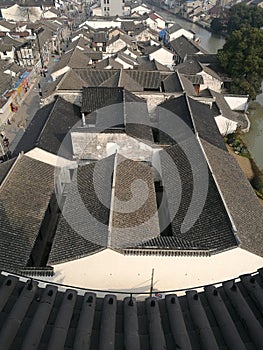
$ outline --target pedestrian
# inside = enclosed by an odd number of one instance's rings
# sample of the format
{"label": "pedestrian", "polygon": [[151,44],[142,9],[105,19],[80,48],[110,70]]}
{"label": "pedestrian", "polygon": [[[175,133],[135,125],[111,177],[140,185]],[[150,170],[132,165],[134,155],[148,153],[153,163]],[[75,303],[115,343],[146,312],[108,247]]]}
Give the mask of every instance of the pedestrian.
{"label": "pedestrian", "polygon": [[11,122],[8,118],[7,123],[9,125],[11,125]]}

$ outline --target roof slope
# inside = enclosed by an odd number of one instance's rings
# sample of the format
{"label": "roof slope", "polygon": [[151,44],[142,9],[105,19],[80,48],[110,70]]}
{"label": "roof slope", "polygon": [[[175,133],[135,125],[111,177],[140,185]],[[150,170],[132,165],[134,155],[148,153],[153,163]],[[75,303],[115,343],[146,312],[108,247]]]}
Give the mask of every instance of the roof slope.
{"label": "roof slope", "polygon": [[0,236],[0,242],[1,250],[0,263],[1,269],[15,270],[26,266],[28,262],[31,252],[38,234],[54,188],[54,168],[49,165],[25,156],[20,156],[6,178],[0,189],[0,225],[1,229]]}
{"label": "roof slope", "polygon": [[72,50],[69,51],[62,55],[59,61],[52,69],[52,73],[53,73],[62,69],[67,66],[71,68],[87,68],[89,64],[89,59],[81,50],[76,47]]}
{"label": "roof slope", "polygon": [[105,248],[108,242],[108,227],[110,211],[111,196],[112,178],[115,156],[110,156],[100,161],[79,167],[75,172],[73,176],[73,180],[70,186],[58,225],[49,257],[49,264],[56,264],[86,256]]}
{"label": "roof slope", "polygon": [[[204,169],[206,162],[200,147],[194,137],[178,145],[173,146],[161,152],[162,176],[164,189],[167,197],[173,235],[178,238],[185,239],[188,241],[193,241],[201,248],[207,248],[218,252],[237,246],[237,243],[233,233],[231,223],[213,178],[208,168]],[[202,175],[206,171],[208,175],[207,192],[203,207],[201,208],[201,198],[204,193],[200,195],[201,187],[204,180]],[[180,204],[176,214],[173,213],[175,192],[179,197],[181,192]],[[180,183],[171,169],[171,158],[179,173]],[[191,205],[195,206],[191,218],[187,214]],[[195,164],[187,158],[189,153],[195,160]],[[195,189],[198,194],[198,199],[193,197]],[[164,157],[163,152],[167,152],[170,157]],[[196,222],[192,221],[196,214]],[[200,215],[197,213],[200,208]],[[195,201],[199,201],[198,205]]]}
{"label": "roof slope", "polygon": [[72,156],[71,143],[67,143],[65,138],[71,128],[82,119],[79,107],[63,99],[62,97],[58,96],[54,102],[42,108],[37,112],[16,148],[13,155],[16,155],[23,151],[27,152],[36,146],[51,153],[62,156],[67,158]]}
{"label": "roof slope", "polygon": [[202,140],[202,144],[220,189],[237,229],[237,234],[241,247],[255,254],[263,256],[263,209],[252,187],[246,178],[233,156],[226,151],[212,145],[206,141]]}
{"label": "roof slope", "polygon": [[170,45],[171,49],[175,51],[178,56],[182,59],[189,55],[193,55],[199,53],[205,53],[204,49],[203,49],[199,46],[198,46],[190,40],[184,36],[183,35],[179,37],[170,42]]}
{"label": "roof slope", "polygon": [[122,94],[123,88],[117,87],[85,87],[87,88],[83,88],[82,99],[82,103],[81,112],[88,113],[90,113],[94,111],[114,103],[121,103],[123,100],[121,95],[121,97],[118,95]]}
{"label": "roof slope", "polygon": [[[184,94],[176,98],[172,98],[164,102],[157,107],[161,107],[159,114],[160,114],[159,118],[165,118],[165,114],[160,113],[163,108],[171,112],[176,116],[180,118],[192,132],[197,133],[200,137],[214,145],[222,149],[226,150],[226,146],[220,133],[214,118],[219,114],[213,103],[210,107],[208,104],[202,103],[194,99],[189,97],[185,94]],[[160,142],[169,142],[169,138],[162,135]]]}
{"label": "roof slope", "polygon": [[[35,281],[22,281],[14,276],[0,276],[0,301],[2,306],[0,330],[0,346],[15,349],[29,349],[34,346],[38,348],[53,348],[60,344],[61,348],[68,349],[72,348],[81,349],[84,344],[87,349],[109,348],[119,350],[126,349],[165,349],[169,350],[180,349],[260,349],[263,343],[262,316],[263,272],[261,268],[257,274],[241,276],[241,281],[228,281],[216,286],[209,285],[202,291],[191,290],[180,296],[171,293],[166,295],[161,299],[149,297],[142,301],[137,300],[133,297],[127,297],[120,300],[113,294],[107,294],[102,298],[86,290],[84,295],[79,295],[76,290],[70,289],[59,291],[58,286],[47,284],[44,288]],[[19,313],[19,321],[14,327],[14,317]]]}
{"label": "roof slope", "polygon": [[13,156],[17,156],[20,152],[27,152],[34,148],[37,144],[37,140],[49,116],[50,113],[54,106],[55,102],[53,102],[49,104],[44,106],[40,109],[38,110],[34,116],[34,117],[26,129],[22,137],[16,147],[13,153]]}
{"label": "roof slope", "polygon": [[118,155],[117,158],[117,165],[115,177],[115,188],[113,202],[113,210],[112,225],[110,239],[110,247],[119,248],[131,247],[144,240],[152,238],[159,234],[159,227],[155,194],[153,175],[151,167],[140,162],[135,162]]}

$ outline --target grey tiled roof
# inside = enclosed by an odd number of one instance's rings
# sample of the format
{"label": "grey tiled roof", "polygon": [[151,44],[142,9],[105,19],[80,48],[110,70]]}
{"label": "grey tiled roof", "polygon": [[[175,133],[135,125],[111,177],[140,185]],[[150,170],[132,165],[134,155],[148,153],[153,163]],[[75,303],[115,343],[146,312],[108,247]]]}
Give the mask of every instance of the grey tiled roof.
{"label": "grey tiled roof", "polygon": [[89,59],[82,51],[77,48],[74,49],[62,55],[58,63],[53,67],[52,72],[55,72],[67,66],[71,68],[88,68],[89,64]]}
{"label": "grey tiled roof", "polygon": [[233,156],[226,151],[212,145],[202,139],[202,143],[212,169],[227,206],[230,212],[237,229],[237,234],[241,247],[255,254],[263,256],[263,209],[249,182],[248,181]]}
{"label": "grey tiled roof", "polygon": [[174,73],[168,76],[163,81],[164,91],[167,92],[183,92],[183,87],[181,83],[180,79],[177,72]]}
{"label": "grey tiled roof", "polygon": [[122,94],[123,88],[117,87],[86,87],[88,88],[83,88],[82,97],[82,104],[81,111],[85,113],[90,113],[96,110],[111,104],[117,103],[121,103],[123,101]]}
{"label": "grey tiled roof", "polygon": [[[44,287],[36,281],[21,281],[17,277],[0,275],[1,306],[0,346],[4,348],[21,349],[30,349],[34,347],[41,349],[54,348],[73,349],[105,349],[126,350],[165,349],[170,350],[183,349],[260,349],[263,342],[262,321],[261,315],[263,311],[262,302],[263,285],[262,268],[258,273],[240,276],[240,280],[227,281],[215,286],[211,285],[198,292],[192,289],[179,296],[172,292],[161,295],[162,299],[154,297],[148,297],[144,300],[137,300],[133,297],[118,297],[113,293],[108,293],[103,297],[99,297],[94,293],[87,291],[82,296],[73,288],[59,291],[59,286],[48,284]],[[176,285],[176,280],[171,270],[171,279]],[[19,321],[14,322],[19,316]]]}
{"label": "grey tiled roof", "polygon": [[231,109],[227,103],[224,97],[224,95],[209,89],[210,93],[211,93],[212,97],[216,98],[216,104],[218,107],[218,114],[222,114],[225,118],[227,118],[238,123],[238,127],[239,126],[242,128],[246,128],[248,123],[244,115],[244,114],[233,111]]}
{"label": "grey tiled roof", "polygon": [[[201,248],[211,249],[213,252],[218,252],[238,246],[232,230],[231,223],[219,193],[209,169],[202,168],[206,163],[200,147],[196,141],[195,137],[191,137],[178,145],[173,146],[161,152],[162,178],[164,189],[167,197],[169,213],[175,217],[171,218],[172,234],[177,238],[185,240],[189,242],[193,242]],[[194,176],[198,178],[206,169],[208,174],[208,190],[204,205],[199,216],[197,215],[196,221],[187,229],[181,231],[181,227],[185,219],[191,203],[194,189]],[[167,157],[163,157],[162,152],[167,152],[175,165],[179,173],[182,188],[181,201],[178,210],[174,216],[171,211],[174,201],[172,188],[179,194],[180,189],[174,175],[171,171],[171,164]],[[198,168],[192,169],[193,164],[190,163],[184,151],[191,152],[191,156],[195,158],[196,165],[200,164]],[[195,204],[195,214],[200,204]],[[199,184],[195,186],[199,186],[203,179],[199,179]]]}
{"label": "grey tiled roof", "polygon": [[16,159],[17,158],[13,158],[13,159],[6,161],[0,164],[0,187],[1,185],[1,184],[10,170],[14,163]]}
{"label": "grey tiled roof", "polygon": [[[145,164],[127,159],[118,155],[117,158],[117,162],[114,198],[112,224],[110,246],[114,248],[120,248],[131,247],[144,240],[156,237],[159,233],[159,227],[154,185],[153,175],[151,167]],[[144,190],[146,190],[146,195],[147,197],[140,200],[143,192],[143,189],[138,184],[134,184],[135,181],[142,181]]]}
{"label": "grey tiled roof", "polygon": [[212,107],[211,109],[209,105],[197,101],[191,98],[188,98],[189,103],[194,121],[195,125],[197,131],[199,136],[211,144],[226,151],[226,147],[223,138],[220,133],[216,123],[214,117],[217,116],[217,111]]}
{"label": "grey tiled roof", "polygon": [[202,52],[200,53],[205,53],[205,52],[202,48],[198,46],[190,40],[184,36],[180,36],[169,43],[170,46],[173,51],[175,51],[178,56],[182,59],[189,55],[193,55]]}
{"label": "grey tiled roof", "polygon": [[[54,6],[54,1],[52,0],[16,0],[15,3],[16,4],[22,7],[37,7],[48,6],[46,7]],[[7,7],[15,5],[13,0],[2,0],[0,6],[1,7]]]}
{"label": "grey tiled roof", "polygon": [[[78,168],[75,172],[58,225],[49,259],[49,264],[55,264],[89,255],[107,247],[118,249],[132,246],[143,240],[149,239],[158,235],[159,229],[152,171],[148,165],[126,159],[118,155],[114,155]],[[130,212],[129,201],[134,200],[138,203],[138,192],[131,194],[131,187],[133,182],[139,179],[147,186],[148,196],[139,208]],[[112,193],[113,178],[117,179],[114,184],[115,189]],[[112,206],[112,220],[110,223],[110,210]],[[136,189],[141,192],[141,187],[136,186]],[[122,211],[128,204],[127,210]],[[114,192],[114,198],[111,197]]]}
{"label": "grey tiled roof", "polygon": [[25,156],[20,156],[5,179],[5,181],[0,189],[0,225],[1,229],[0,240],[1,251],[0,262],[1,269],[16,270],[26,266],[29,261],[30,255],[37,237],[54,188],[54,168],[49,165]]}
{"label": "grey tiled roof", "polygon": [[[207,104],[198,102],[194,99],[189,97],[185,94],[176,98],[172,98],[166,101],[158,106],[172,112],[184,122],[193,132],[197,132],[199,136],[219,148],[226,150],[225,144],[216,124],[214,117],[218,115],[217,109],[212,104],[212,108]],[[162,114],[160,109],[160,118],[162,118]],[[167,138],[163,139],[166,140]]]}
{"label": "grey tiled roof", "polygon": [[125,78],[123,74],[123,78],[121,81],[121,85],[125,87],[125,80],[126,76],[135,81],[135,83],[142,87],[142,89],[149,89],[160,90],[161,78],[160,72],[156,71],[143,71],[129,70],[125,70]]}
{"label": "grey tiled roof", "polygon": [[[107,128],[115,126],[123,126],[123,128],[128,135],[144,140],[153,141],[152,130],[149,121],[148,111],[146,101],[120,87],[89,87],[83,89],[82,108],[82,112],[89,114],[102,108],[113,105],[114,111],[112,108],[110,112],[115,114],[110,116],[110,119],[104,120],[106,116],[104,112],[97,114],[95,120],[96,125],[100,130],[104,130],[104,124],[106,129]],[[125,117],[124,114],[124,105],[125,107]]]}
{"label": "grey tiled roof", "polygon": [[203,69],[198,61],[193,59],[189,59],[182,63],[176,66],[176,70],[177,69],[179,73],[187,75],[196,75],[196,74],[201,72]]}
{"label": "grey tiled roof", "polygon": [[[80,108],[58,96],[55,102],[48,105],[39,110],[31,122],[16,148],[13,154],[16,155],[22,151],[28,151],[34,147],[38,147],[54,154],[58,154],[62,156],[71,158],[72,154],[72,147],[70,142],[66,142],[64,139],[72,127],[81,120]],[[63,139],[63,147],[61,147]]]}
{"label": "grey tiled roof", "polygon": [[[66,199],[58,225],[49,257],[49,264],[56,264],[70,260],[74,260],[83,256],[86,256],[107,247],[108,239],[108,227],[110,211],[111,194],[112,180],[111,182],[114,166],[114,155],[102,160],[98,163],[92,163],[78,168],[73,176],[73,181],[68,192]],[[96,176],[96,185],[94,182],[93,176]],[[98,198],[103,198],[103,204]]]}
{"label": "grey tiled roof", "polygon": [[143,56],[144,57],[138,57],[137,62],[138,60],[139,65],[135,68],[139,70],[143,70],[145,71],[147,70],[152,71],[157,70],[157,68],[156,64],[154,60],[150,60],[147,56],[147,58]]}

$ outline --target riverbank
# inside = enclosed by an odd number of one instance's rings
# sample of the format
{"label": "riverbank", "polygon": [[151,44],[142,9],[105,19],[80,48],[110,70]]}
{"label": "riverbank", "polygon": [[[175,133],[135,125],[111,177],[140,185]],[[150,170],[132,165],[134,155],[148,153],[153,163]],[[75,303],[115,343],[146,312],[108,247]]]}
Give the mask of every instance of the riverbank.
{"label": "riverbank", "polygon": [[170,9],[166,7],[161,6],[157,4],[149,2],[146,2],[147,5],[156,7],[157,9],[161,9],[161,10],[173,15],[181,19],[191,23],[194,24],[195,24],[208,31],[211,32],[210,26],[211,25],[203,21],[195,21],[195,22],[188,18],[183,16],[179,12],[175,12],[178,10],[176,8]]}
{"label": "riverbank", "polygon": [[237,161],[240,167],[249,181],[259,199],[260,202],[263,206],[263,172],[259,168],[250,153],[245,143],[242,138],[243,134],[242,135],[238,134],[231,134],[226,137],[226,144],[228,151]]}

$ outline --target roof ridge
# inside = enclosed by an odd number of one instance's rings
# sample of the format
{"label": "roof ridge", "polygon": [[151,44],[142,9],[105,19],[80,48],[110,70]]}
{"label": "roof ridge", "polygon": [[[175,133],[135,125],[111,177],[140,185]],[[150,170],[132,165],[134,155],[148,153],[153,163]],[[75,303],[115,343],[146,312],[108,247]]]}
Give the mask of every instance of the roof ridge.
{"label": "roof ridge", "polygon": [[18,162],[23,157],[24,153],[22,152],[23,153],[19,153],[19,154],[9,170],[5,177],[0,185],[0,192],[2,191],[4,186],[10,175],[12,173]]}

